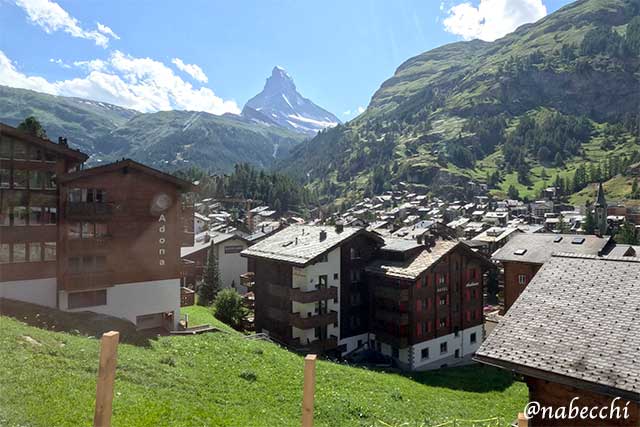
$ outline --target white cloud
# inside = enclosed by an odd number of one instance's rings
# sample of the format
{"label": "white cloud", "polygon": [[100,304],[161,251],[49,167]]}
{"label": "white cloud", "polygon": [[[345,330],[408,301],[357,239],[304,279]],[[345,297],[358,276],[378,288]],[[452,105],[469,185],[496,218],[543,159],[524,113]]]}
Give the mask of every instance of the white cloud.
{"label": "white cloud", "polygon": [[203,87],[197,89],[174,73],[172,69],[161,62],[148,58],[137,58],[115,50],[107,60],[77,61],[73,64],[87,69],[88,74],[83,77],[50,82],[40,76],[29,76],[19,71],[11,60],[0,49],[0,84],[44,92],[56,95],[73,96],[111,103],[144,112],[148,112],[177,109],[184,110],[204,111],[214,114],[222,114],[228,112],[237,114],[241,111],[234,100],[225,100],[215,95],[211,89]]}
{"label": "white cloud", "polygon": [[202,69],[198,65],[194,64],[187,64],[183,62],[180,58],[173,58],[172,63],[180,70],[186,73],[196,80],[203,83],[208,83],[208,78]]}
{"label": "white cloud", "polygon": [[537,21],[547,15],[547,9],[541,0],[481,0],[477,8],[470,3],[466,2],[456,5],[449,9],[449,14],[444,21],[445,31],[461,36],[466,40],[477,39],[488,41],[493,41],[508,34],[523,24]]}
{"label": "white cloud", "polygon": [[343,116],[349,116],[353,113],[352,112],[351,110],[347,110],[343,112]]}
{"label": "white cloud", "polygon": [[360,114],[362,114],[365,110],[366,109],[362,106],[359,106],[357,109],[357,113]]}
{"label": "white cloud", "polygon": [[101,22],[97,22],[97,27],[98,31],[116,40],[120,40],[120,37],[109,27],[100,23]]}
{"label": "white cloud", "polygon": [[68,64],[63,61],[62,59],[58,58],[50,58],[48,62],[56,64],[64,68],[71,68],[71,65]]}
{"label": "white cloud", "polygon": [[31,22],[41,27],[45,32],[50,33],[58,31],[63,31],[74,37],[92,40],[99,46],[103,47],[107,47],[109,43],[109,37],[116,39],[120,38],[108,27],[99,23],[96,30],[88,30],[81,27],[79,21],[62,8],[58,3],[48,0],[15,0],[16,5],[22,8],[27,14]]}

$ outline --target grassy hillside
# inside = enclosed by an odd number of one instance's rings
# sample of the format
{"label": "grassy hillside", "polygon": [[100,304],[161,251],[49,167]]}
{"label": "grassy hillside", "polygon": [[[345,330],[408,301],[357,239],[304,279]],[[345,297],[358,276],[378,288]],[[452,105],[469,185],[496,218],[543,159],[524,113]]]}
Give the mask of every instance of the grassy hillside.
{"label": "grassy hillside", "polygon": [[[218,333],[197,336],[153,338],[146,343],[120,344],[115,389],[113,426],[278,426],[299,425],[303,366],[302,358],[268,342],[247,340],[237,333]],[[509,373],[482,366],[451,369],[419,374],[413,377],[375,372],[323,361],[317,364],[316,426],[366,426],[412,422],[433,425],[452,419],[480,419],[503,417],[503,426],[521,411],[527,400],[526,385],[512,381]],[[28,325],[12,317],[0,316],[0,348],[4,349],[0,362],[0,426],[67,426],[90,425],[92,421],[99,347],[98,339],[79,333],[54,332]],[[86,323],[86,319],[79,321],[78,316],[61,313],[56,316],[73,316],[73,319],[59,320],[59,324]],[[204,311],[197,310],[201,320],[211,323]]]}
{"label": "grassy hillside", "polygon": [[[502,177],[493,187],[495,193],[505,193],[512,184],[524,195],[534,196],[545,183],[540,174],[543,167],[554,169],[549,175],[570,176],[579,163],[598,162],[602,157],[621,154],[629,156],[637,149],[640,135],[640,56],[635,41],[639,36],[640,0],[579,0],[533,24],[525,25],[503,38],[491,43],[477,40],[446,45],[406,60],[375,94],[366,112],[346,125],[322,132],[314,139],[298,146],[291,152],[295,162],[282,162],[281,167],[328,197],[327,201],[347,195],[357,197],[387,189],[401,181],[424,186],[445,195],[460,197],[462,188],[469,178],[487,182],[487,175],[499,170]],[[554,126],[545,126],[543,113],[557,114],[567,122],[587,120],[591,123],[591,135],[554,134]],[[540,128],[535,141],[527,139],[526,131],[514,136],[519,123],[529,116]],[[532,171],[529,182],[515,179],[518,171]],[[624,130],[611,136],[609,128],[619,126]],[[548,141],[548,153],[537,151]],[[512,152],[510,156],[503,155],[508,144]],[[604,148],[601,141],[612,138]],[[553,162],[558,153],[562,162]],[[518,149],[522,155],[512,155]]]}

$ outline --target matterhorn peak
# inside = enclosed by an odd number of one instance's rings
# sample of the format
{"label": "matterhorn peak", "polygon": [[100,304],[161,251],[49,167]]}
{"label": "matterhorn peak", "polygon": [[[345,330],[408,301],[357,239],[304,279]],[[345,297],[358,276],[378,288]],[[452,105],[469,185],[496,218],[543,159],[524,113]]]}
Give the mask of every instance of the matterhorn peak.
{"label": "matterhorn peak", "polygon": [[[301,95],[297,90],[292,78],[282,66],[275,66],[272,70],[271,75],[266,80],[265,86],[261,92],[247,102],[243,111],[243,115],[256,120],[260,117],[264,117],[266,122],[273,124],[298,132],[312,135],[325,128],[334,126],[340,123],[339,119],[331,113],[323,109]],[[259,111],[260,115],[252,112],[251,110]]]}

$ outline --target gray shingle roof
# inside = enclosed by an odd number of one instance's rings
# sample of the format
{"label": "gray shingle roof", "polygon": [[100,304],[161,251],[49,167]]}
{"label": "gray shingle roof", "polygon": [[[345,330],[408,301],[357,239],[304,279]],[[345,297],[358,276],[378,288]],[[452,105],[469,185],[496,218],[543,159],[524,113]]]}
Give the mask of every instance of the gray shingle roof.
{"label": "gray shingle roof", "polygon": [[[292,225],[248,248],[242,252],[242,256],[263,258],[290,263],[302,266],[317,258],[326,252],[340,245],[347,240],[359,233],[366,233],[382,242],[382,239],[362,228],[352,227],[344,227],[342,232],[338,233],[333,226]],[[326,232],[326,238],[321,242],[320,237],[321,230]]]}
{"label": "gray shingle roof", "polygon": [[462,243],[455,241],[437,241],[435,246],[422,251],[416,256],[406,261],[375,260],[366,267],[367,272],[378,274],[382,274],[393,277],[409,279],[415,279],[446,254]]}
{"label": "gray shingle roof", "polygon": [[531,376],[550,380],[602,393],[640,401],[640,259],[628,258],[600,258],[588,255],[560,254],[552,257],[540,270],[476,354],[478,360]]}
{"label": "gray shingle roof", "polygon": [[[554,253],[574,253],[592,255],[598,255],[610,241],[610,236],[602,237],[590,235],[581,235],[542,233],[514,235],[511,240],[493,254],[492,259],[499,261],[509,261],[542,264],[549,260]],[[574,243],[577,238],[579,242],[584,239],[583,243],[579,244]],[[525,250],[524,254],[521,250]],[[520,255],[515,253],[523,253]]]}

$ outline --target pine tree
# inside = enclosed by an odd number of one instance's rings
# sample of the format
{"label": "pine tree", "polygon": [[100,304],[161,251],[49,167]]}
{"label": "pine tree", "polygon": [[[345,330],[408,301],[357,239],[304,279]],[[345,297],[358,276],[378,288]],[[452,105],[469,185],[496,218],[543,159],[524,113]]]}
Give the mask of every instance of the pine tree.
{"label": "pine tree", "polygon": [[219,269],[217,257],[216,258],[213,242],[207,253],[207,262],[204,269],[203,276],[203,281],[198,289],[199,303],[200,305],[209,306],[214,300],[221,287]]}
{"label": "pine tree", "polygon": [[639,241],[635,227],[633,223],[629,222],[625,222],[618,233],[615,239],[617,243],[621,244],[638,245]]}
{"label": "pine tree", "polygon": [[637,199],[640,198],[639,190],[638,185],[638,181],[637,177],[634,177],[632,184],[631,193],[630,197],[633,199]]}
{"label": "pine tree", "polygon": [[46,132],[39,121],[33,116],[28,116],[24,121],[19,124],[17,128],[30,134],[37,137],[43,138],[47,138]]}
{"label": "pine tree", "polygon": [[595,220],[591,204],[590,202],[587,202],[586,207],[586,214],[585,221],[583,229],[584,229],[585,234],[592,235],[595,233],[596,223],[595,225]]}

